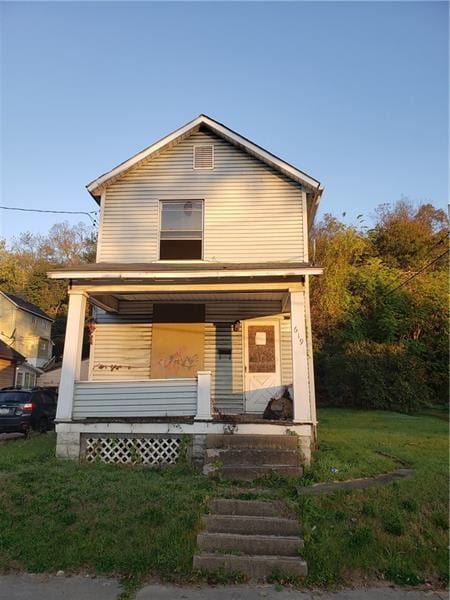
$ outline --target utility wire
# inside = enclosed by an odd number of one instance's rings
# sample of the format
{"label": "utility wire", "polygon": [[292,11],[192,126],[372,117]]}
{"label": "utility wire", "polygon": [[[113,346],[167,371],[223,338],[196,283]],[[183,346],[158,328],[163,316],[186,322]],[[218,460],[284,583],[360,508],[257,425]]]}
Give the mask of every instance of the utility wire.
{"label": "utility wire", "polygon": [[[422,258],[423,259],[428,257],[434,249],[445,241],[449,236],[449,232],[446,232],[444,236],[433,245],[425,254]],[[420,249],[419,247],[413,254],[413,255],[418,253]]]}
{"label": "utility wire", "polygon": [[447,249],[446,251],[428,263],[418,271],[394,288],[388,291],[384,296],[385,297],[386,297],[391,294],[395,291],[402,287],[407,283],[416,277],[422,272],[429,267],[439,260],[441,258],[450,252],[450,249]]}
{"label": "utility wire", "polygon": [[7,210],[12,210],[26,212],[48,213],[57,214],[66,214],[81,215],[85,215],[89,217],[94,225],[98,224],[96,220],[92,215],[97,213],[97,211],[84,212],[82,211],[69,211],[53,210],[35,209],[14,207],[0,206],[0,209]]}

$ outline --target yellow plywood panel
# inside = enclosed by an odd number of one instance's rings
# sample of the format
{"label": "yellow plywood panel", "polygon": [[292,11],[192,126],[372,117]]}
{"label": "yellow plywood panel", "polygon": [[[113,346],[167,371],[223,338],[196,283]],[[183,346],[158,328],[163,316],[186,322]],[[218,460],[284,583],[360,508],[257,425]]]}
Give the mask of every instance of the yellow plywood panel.
{"label": "yellow plywood panel", "polygon": [[204,369],[204,323],[153,323],[153,330],[151,368],[151,379],[160,379],[184,377],[195,377],[198,371]]}

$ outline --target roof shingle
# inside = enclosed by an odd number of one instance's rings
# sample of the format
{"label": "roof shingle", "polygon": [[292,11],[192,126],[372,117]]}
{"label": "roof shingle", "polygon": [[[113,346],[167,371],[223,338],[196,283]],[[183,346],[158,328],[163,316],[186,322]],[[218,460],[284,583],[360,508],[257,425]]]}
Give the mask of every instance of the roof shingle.
{"label": "roof shingle", "polygon": [[17,295],[2,291],[2,294],[6,297],[17,306],[22,309],[35,315],[50,321],[54,320],[48,315],[44,311],[34,304],[27,301]]}

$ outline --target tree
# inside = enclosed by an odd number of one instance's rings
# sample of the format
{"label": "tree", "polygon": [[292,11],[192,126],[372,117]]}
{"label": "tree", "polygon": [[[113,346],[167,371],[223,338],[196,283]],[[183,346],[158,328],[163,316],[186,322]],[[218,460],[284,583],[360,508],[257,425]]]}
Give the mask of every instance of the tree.
{"label": "tree", "polygon": [[447,216],[443,210],[437,209],[430,204],[423,204],[416,208],[409,200],[401,200],[392,206],[388,204],[381,204],[376,211],[376,217],[377,221],[374,228],[369,235],[374,248],[377,255],[382,258],[385,264],[402,269],[416,270],[444,251],[447,244],[448,226]]}
{"label": "tree", "polygon": [[311,303],[316,352],[317,386],[320,401],[327,403],[411,411],[424,404],[435,402],[446,403],[448,386],[448,302],[446,260],[440,259],[415,278],[410,276],[444,252],[447,245],[447,220],[444,212],[426,204],[416,208],[403,200],[392,208],[385,204],[378,208],[376,226],[367,232],[362,228],[345,225],[327,214],[314,230],[316,241],[316,262],[324,268],[324,275],[313,281]]}
{"label": "tree", "polygon": [[59,267],[95,261],[96,231],[82,223],[72,226],[65,222],[53,225],[46,235],[36,234],[26,232],[13,239],[8,247],[6,240],[0,240],[0,281],[1,289],[14,293],[37,305],[55,320],[52,330],[52,336],[55,342],[54,354],[57,358],[62,355],[68,300],[66,281],[52,280],[47,277],[47,272]]}

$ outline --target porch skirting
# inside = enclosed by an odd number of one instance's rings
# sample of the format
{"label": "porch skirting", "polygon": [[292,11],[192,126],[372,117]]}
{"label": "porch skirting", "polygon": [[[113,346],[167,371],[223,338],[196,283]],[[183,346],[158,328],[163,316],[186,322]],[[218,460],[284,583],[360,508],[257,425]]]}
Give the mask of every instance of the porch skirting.
{"label": "porch skirting", "polygon": [[97,457],[106,462],[119,463],[134,462],[133,457],[138,463],[146,465],[175,463],[179,456],[180,447],[186,452],[187,458],[197,466],[203,465],[207,434],[252,435],[270,436],[275,435],[297,435],[300,463],[309,464],[315,437],[315,424],[311,423],[249,422],[237,422],[233,419],[229,421],[209,421],[175,422],[171,420],[146,422],[108,422],[86,420],[82,422],[60,422],[56,423],[57,441],[57,457],[75,460],[92,460],[93,452],[97,452]]}

